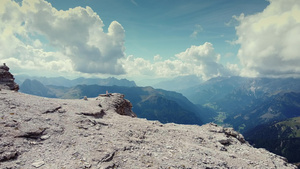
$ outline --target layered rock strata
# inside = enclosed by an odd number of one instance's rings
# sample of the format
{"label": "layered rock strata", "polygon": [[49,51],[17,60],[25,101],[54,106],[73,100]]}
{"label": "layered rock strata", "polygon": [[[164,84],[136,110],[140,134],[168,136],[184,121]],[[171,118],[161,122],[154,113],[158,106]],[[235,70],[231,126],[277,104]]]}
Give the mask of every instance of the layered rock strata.
{"label": "layered rock strata", "polygon": [[5,89],[17,91],[19,90],[19,85],[14,82],[14,78],[12,74],[9,72],[9,68],[5,63],[1,66],[0,67],[0,90],[3,89]]}

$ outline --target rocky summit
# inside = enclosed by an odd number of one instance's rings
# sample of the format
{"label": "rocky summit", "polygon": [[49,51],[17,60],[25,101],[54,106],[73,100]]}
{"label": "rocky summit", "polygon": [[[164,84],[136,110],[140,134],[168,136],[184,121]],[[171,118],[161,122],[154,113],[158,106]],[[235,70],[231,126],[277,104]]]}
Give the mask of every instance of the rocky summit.
{"label": "rocky summit", "polygon": [[3,89],[13,90],[18,91],[19,89],[19,85],[14,82],[14,78],[13,75],[9,72],[9,68],[5,63],[1,66],[0,67],[0,90]]}
{"label": "rocky summit", "polygon": [[191,168],[294,168],[297,166],[287,163],[286,159],[262,149],[257,149],[248,144],[242,135],[230,128],[224,128],[211,123],[201,126],[195,125],[163,124],[156,121],[149,121],[145,119],[136,118],[131,110],[132,104],[121,95],[116,93],[100,95],[95,98],[85,98],[81,100],[72,100],[52,99],[28,95],[9,90],[0,90],[0,168],[42,168],[62,168],[66,169],[73,168],[90,168],[101,169],[120,168],[124,169],[159,168],[163,169],[168,168],[180,169]]}

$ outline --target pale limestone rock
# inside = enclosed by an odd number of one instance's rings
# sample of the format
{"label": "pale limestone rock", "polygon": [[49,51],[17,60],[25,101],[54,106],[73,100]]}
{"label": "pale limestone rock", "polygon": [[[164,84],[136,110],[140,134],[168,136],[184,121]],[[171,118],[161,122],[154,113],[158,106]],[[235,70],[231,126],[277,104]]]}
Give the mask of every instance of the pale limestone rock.
{"label": "pale limestone rock", "polygon": [[38,168],[44,165],[45,163],[45,162],[41,160],[38,160],[32,163],[32,165],[33,167]]}
{"label": "pale limestone rock", "polygon": [[[115,93],[95,98],[88,98],[88,101],[82,100],[72,100],[50,99],[28,95],[7,90],[0,90],[0,164],[1,168],[93,168],[120,168],[124,169],[145,168],[173,168],[177,169],[188,168],[297,168],[293,164],[286,163],[286,159],[262,149],[257,149],[248,144],[244,139],[242,135],[232,129],[220,127],[215,124],[207,124],[202,126],[194,125],[162,124],[157,121],[149,121],[145,119],[131,118],[136,116],[131,110],[131,103],[124,99],[123,95]],[[43,159],[33,162],[32,159]],[[98,112],[104,112],[99,116]]]}

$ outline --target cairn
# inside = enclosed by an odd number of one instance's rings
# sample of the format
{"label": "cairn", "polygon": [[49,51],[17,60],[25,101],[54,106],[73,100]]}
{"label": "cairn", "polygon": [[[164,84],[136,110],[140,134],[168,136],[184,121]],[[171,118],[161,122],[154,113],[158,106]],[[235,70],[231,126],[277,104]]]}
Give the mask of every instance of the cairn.
{"label": "cairn", "polygon": [[11,73],[9,72],[9,68],[4,62],[2,66],[0,66],[0,90],[3,89],[18,91],[19,89],[19,85],[14,82],[14,78],[15,79]]}

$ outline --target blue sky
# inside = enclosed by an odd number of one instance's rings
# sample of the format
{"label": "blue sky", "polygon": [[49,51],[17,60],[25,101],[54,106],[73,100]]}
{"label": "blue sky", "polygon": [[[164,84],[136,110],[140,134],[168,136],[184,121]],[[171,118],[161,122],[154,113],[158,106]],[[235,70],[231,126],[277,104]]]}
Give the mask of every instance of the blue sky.
{"label": "blue sky", "polygon": [[300,71],[300,48],[300,0],[282,0],[250,0],[191,0],[187,1],[179,0],[72,0],[15,0],[1,0],[0,5],[0,60],[7,63],[14,74],[28,74],[40,76],[66,76],[72,78],[81,76],[90,77],[105,77],[112,76],[136,80],[173,78],[177,76],[196,75],[204,80],[219,76],[235,76],[233,75],[256,77],[299,77]]}
{"label": "blue sky", "polygon": [[[238,46],[234,46],[226,42],[236,39],[235,29],[234,28],[235,24],[227,25],[225,24],[233,21],[232,16],[237,16],[242,13],[249,14],[253,14],[262,11],[269,3],[264,0],[213,0],[191,0],[187,1],[179,0],[153,0],[149,1],[141,0],[85,0],[80,1],[68,0],[63,1],[59,0],[49,0],[53,7],[64,10],[78,6],[90,6],[100,16],[107,28],[110,23],[115,20],[122,24],[126,32],[125,42],[126,50],[126,54],[133,55],[150,59],[154,56],[158,54],[165,58],[173,57],[174,55],[183,51],[192,45],[199,45],[210,41],[214,46],[215,50],[223,55],[229,53],[237,54]],[[199,32],[193,38],[192,35],[194,31]],[[224,58],[227,59],[236,60],[236,56],[231,58]]]}

